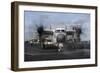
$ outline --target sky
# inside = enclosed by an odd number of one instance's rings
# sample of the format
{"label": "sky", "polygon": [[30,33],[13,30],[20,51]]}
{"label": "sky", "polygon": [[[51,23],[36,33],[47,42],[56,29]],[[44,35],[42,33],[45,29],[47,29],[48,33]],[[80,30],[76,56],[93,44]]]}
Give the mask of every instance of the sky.
{"label": "sky", "polygon": [[24,40],[26,41],[31,39],[32,38],[36,37],[37,33],[36,32],[37,26],[41,25],[42,24],[43,24],[45,28],[50,28],[50,24],[51,25],[53,29],[57,27],[55,26],[63,27],[64,25],[68,26],[73,25],[77,25],[77,24],[81,25],[82,30],[81,39],[82,41],[86,41],[90,40],[90,14],[86,13],[69,13],[65,12],[67,13],[63,12],[51,12],[37,11],[24,11]]}

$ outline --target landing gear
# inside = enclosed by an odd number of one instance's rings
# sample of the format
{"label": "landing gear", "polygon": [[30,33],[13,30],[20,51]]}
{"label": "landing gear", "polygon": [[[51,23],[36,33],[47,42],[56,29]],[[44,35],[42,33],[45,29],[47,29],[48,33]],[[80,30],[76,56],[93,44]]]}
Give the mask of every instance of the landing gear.
{"label": "landing gear", "polygon": [[58,52],[61,52],[62,50],[62,48],[60,48],[59,47]]}
{"label": "landing gear", "polygon": [[58,52],[62,52],[63,50],[63,43],[58,43]]}

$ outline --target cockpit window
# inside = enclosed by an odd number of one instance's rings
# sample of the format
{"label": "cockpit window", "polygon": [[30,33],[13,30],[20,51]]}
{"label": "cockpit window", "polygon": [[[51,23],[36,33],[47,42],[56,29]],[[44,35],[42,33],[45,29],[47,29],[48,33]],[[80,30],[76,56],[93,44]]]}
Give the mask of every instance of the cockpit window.
{"label": "cockpit window", "polygon": [[61,30],[61,32],[65,32],[65,30]]}
{"label": "cockpit window", "polygon": [[57,30],[54,32],[65,32],[65,30]]}

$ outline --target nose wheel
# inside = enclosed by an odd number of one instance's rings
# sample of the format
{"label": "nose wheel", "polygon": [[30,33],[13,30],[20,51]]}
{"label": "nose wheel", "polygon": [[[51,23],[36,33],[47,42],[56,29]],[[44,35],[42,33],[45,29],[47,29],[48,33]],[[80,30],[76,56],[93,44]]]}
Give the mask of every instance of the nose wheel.
{"label": "nose wheel", "polygon": [[58,52],[62,52],[63,50],[63,44],[62,43],[58,44],[59,49],[58,47]]}
{"label": "nose wheel", "polygon": [[59,48],[58,51],[59,52],[63,52],[63,48]]}

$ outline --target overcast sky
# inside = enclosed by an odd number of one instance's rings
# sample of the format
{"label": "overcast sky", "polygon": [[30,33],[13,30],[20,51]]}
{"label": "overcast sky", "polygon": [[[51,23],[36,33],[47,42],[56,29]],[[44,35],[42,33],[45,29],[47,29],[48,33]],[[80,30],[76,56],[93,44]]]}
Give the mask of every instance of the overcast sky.
{"label": "overcast sky", "polygon": [[36,32],[37,25],[40,25],[40,23],[44,25],[46,27],[44,28],[49,28],[50,26],[50,25],[54,28],[56,28],[56,26],[62,27],[63,25],[67,25],[67,26],[71,25],[75,25],[80,24],[82,28],[81,40],[90,40],[90,14],[84,13],[71,13],[57,12],[47,12],[33,11],[24,11],[24,24],[25,22],[24,28],[25,26],[24,31],[25,29],[24,33],[25,41],[31,39],[31,38],[36,36],[37,35]]}

